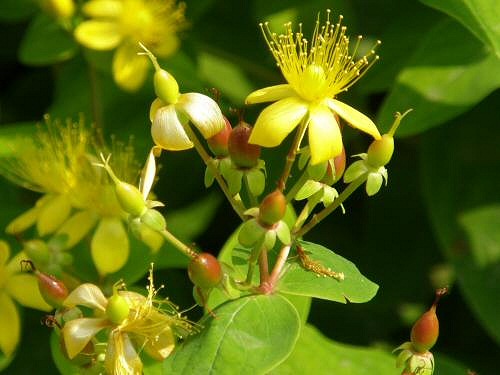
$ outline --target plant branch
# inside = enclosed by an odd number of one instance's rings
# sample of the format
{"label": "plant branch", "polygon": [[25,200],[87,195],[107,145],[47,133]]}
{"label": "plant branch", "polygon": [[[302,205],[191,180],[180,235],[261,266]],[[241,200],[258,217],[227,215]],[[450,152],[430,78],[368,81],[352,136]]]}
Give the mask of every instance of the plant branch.
{"label": "plant branch", "polygon": [[166,229],[164,229],[164,230],[160,232],[167,241],[174,246],[174,247],[187,256],[192,259],[196,257],[199,254],[195,251],[189,246],[185,244]]}
{"label": "plant branch", "polygon": [[287,155],[286,159],[286,163],[284,169],[277,186],[278,190],[282,192],[286,189],[286,183],[288,179],[293,165],[296,158],[297,152],[299,148],[307,126],[308,120],[307,115],[302,121],[297,132],[296,132],[294,140]]}

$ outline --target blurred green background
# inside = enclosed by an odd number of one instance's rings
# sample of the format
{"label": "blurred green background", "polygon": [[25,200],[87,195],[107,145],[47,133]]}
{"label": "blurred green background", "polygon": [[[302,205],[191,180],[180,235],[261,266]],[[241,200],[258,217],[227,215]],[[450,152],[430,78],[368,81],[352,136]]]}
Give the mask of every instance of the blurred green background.
{"label": "blurred green background", "polygon": [[[335,341],[358,345],[378,345],[389,350],[407,340],[412,322],[431,304],[435,288],[449,282],[451,292],[438,307],[442,333],[435,348],[437,374],[467,374],[467,368],[481,374],[498,373],[496,362],[500,352],[500,91],[500,31],[498,27],[500,9],[496,0],[428,0],[262,1],[186,0],[189,26],[181,35],[181,51],[161,64],[177,78],[183,92],[195,90],[206,94],[211,86],[222,91],[222,108],[235,126],[237,119],[229,115],[229,108],[242,108],[245,96],[254,89],[284,82],[258,29],[258,22],[269,20],[277,32],[285,21],[303,22],[306,37],[310,33],[318,12],[330,8],[334,19],[341,13],[351,35],[363,34],[367,48],[380,38],[379,61],[342,99],[373,117],[381,130],[388,130],[394,112],[414,108],[399,128],[395,155],[389,165],[389,185],[370,200],[361,189],[345,203],[346,215],[336,212],[306,237],[311,241],[320,243],[355,263],[363,274],[381,286],[377,295],[370,303],[343,305],[314,299],[309,321]],[[0,154],[7,151],[10,137],[23,129],[20,124],[40,121],[44,113],[63,118],[84,114],[89,121],[100,115],[106,132],[125,140],[133,134],[139,160],[143,160],[151,145],[148,113],[153,94],[151,78],[139,92],[131,94],[120,91],[113,82],[109,70],[110,54],[91,55],[71,46],[70,57],[46,66],[25,51],[30,38],[41,37],[32,26],[40,11],[28,0],[0,0],[0,64]],[[239,221],[216,188],[203,189],[203,166],[194,151],[178,153],[163,153],[157,195],[167,204],[166,215],[174,234],[176,225],[183,237],[216,254]],[[49,330],[40,324],[41,312],[23,310],[23,338],[14,360],[2,371],[13,374],[57,372],[50,355]],[[180,261],[167,262],[156,278],[166,285],[171,299],[184,308],[192,305],[191,286]],[[37,196],[1,180],[0,228],[32,204]],[[345,140],[348,156],[365,151],[370,140],[346,127]],[[281,168],[287,144],[276,150],[263,150],[269,171]],[[263,106],[246,108],[245,121],[252,123]],[[273,190],[277,172],[269,174],[268,190]],[[91,103],[92,89],[99,99],[100,109]],[[45,43],[58,43],[57,38],[45,38]],[[94,62],[94,68],[89,72],[88,58]],[[443,363],[455,370],[444,370]]]}

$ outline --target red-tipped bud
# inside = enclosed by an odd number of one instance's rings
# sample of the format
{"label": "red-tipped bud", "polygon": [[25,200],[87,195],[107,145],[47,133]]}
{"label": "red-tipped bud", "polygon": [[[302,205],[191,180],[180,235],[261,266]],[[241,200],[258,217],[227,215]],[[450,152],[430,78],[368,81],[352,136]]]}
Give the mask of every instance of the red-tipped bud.
{"label": "red-tipped bud", "polygon": [[412,328],[411,335],[411,343],[416,352],[424,353],[433,347],[437,340],[439,333],[439,322],[436,313],[437,304],[441,296],[445,295],[448,289],[444,288],[436,291],[436,297],[434,302],[430,309],[422,315]]}
{"label": "red-tipped bud", "polygon": [[192,259],[188,266],[188,275],[191,281],[197,286],[206,290],[212,288],[221,282],[223,275],[222,269],[218,260],[212,255],[208,253],[201,253]]}
{"label": "red-tipped bud", "polygon": [[342,147],[342,151],[339,155],[334,158],[334,162],[335,174],[334,183],[338,181],[342,176],[345,170],[346,164],[346,154],[345,149],[346,148]]}
{"label": "red-tipped bud", "polygon": [[267,226],[271,226],[280,221],[284,217],[286,210],[287,203],[284,195],[280,190],[276,190],[266,196],[262,201],[259,208],[259,222]]}
{"label": "red-tipped bud", "polygon": [[251,168],[256,166],[260,156],[261,150],[260,146],[248,143],[248,142],[252,129],[247,123],[241,121],[232,131],[229,137],[228,150],[232,160],[236,166],[244,168]]}
{"label": "red-tipped bud", "polygon": [[109,299],[106,308],[106,315],[110,321],[116,324],[120,324],[122,322],[128,317],[130,310],[129,306],[126,299],[116,292]]}
{"label": "red-tipped bud", "polygon": [[34,272],[38,280],[38,284],[40,292],[43,298],[47,303],[55,308],[61,307],[64,301],[68,295],[68,290],[63,282],[51,275],[46,274],[37,270],[34,271]]}
{"label": "red-tipped bud", "polygon": [[388,134],[384,134],[380,139],[373,141],[369,147],[367,154],[367,162],[372,166],[377,168],[383,166],[389,163],[394,151],[394,139],[392,135]]}
{"label": "red-tipped bud", "polygon": [[225,128],[221,131],[212,137],[207,139],[207,142],[211,150],[216,157],[225,157],[229,155],[228,146],[229,139],[232,129],[231,125],[228,119],[224,116],[225,124]]}

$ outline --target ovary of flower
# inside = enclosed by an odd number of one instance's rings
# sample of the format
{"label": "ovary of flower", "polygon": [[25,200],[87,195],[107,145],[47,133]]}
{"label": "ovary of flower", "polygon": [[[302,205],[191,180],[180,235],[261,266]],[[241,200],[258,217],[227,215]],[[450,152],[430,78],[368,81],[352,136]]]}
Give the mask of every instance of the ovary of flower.
{"label": "ovary of flower", "polygon": [[47,304],[43,299],[39,291],[37,279],[33,274],[23,273],[21,269],[21,261],[28,258],[24,252],[20,252],[9,261],[10,255],[10,249],[8,244],[4,241],[0,241],[0,341],[0,351],[6,356],[10,356],[14,351],[19,341],[20,335],[20,317],[14,301],[16,301],[22,305],[44,311],[51,311],[52,307]]}
{"label": "ovary of flower", "polygon": [[79,24],[75,30],[75,38],[85,47],[96,50],[111,50],[116,48],[113,58],[113,72],[114,78],[118,85],[127,91],[133,91],[139,88],[145,80],[148,66],[147,62],[136,53],[139,52],[138,42],[142,42],[150,47],[158,56],[166,57],[172,54],[178,49],[179,43],[177,32],[185,27],[186,23],[184,16],[186,6],[182,3],[176,4],[175,0],[90,0],[83,5],[83,12],[91,18]]}
{"label": "ovary of flower", "polygon": [[280,144],[289,133],[304,120],[307,126],[312,165],[335,157],[342,152],[342,137],[335,113],[352,126],[371,135],[376,139],[380,138],[380,134],[374,123],[365,115],[335,98],[339,94],[353,85],[378,58],[373,51],[380,42],[366,55],[358,59],[355,57],[361,38],[359,37],[353,50],[349,52],[349,38],[346,34],[346,27],[341,25],[342,15],[336,24],[330,23],[330,12],[328,9],[326,23],[322,26],[317,19],[311,43],[303,36],[301,23],[298,32],[293,32],[291,23],[285,24],[285,34],[278,35],[270,30],[267,23],[260,25],[267,43],[281,71],[288,83],[264,88],[251,93],[246,99],[246,104],[277,101],[262,111],[257,120],[249,142],[266,147],[274,147]]}

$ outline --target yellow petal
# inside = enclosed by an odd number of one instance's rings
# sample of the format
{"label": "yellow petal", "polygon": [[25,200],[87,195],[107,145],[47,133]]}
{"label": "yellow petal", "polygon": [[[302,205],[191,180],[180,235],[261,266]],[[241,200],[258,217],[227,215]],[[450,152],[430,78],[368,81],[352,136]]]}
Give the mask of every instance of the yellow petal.
{"label": "yellow petal", "polygon": [[139,185],[139,189],[141,192],[144,200],[147,200],[156,175],[156,162],[154,152],[154,146],[150,151],[146,162],[141,172],[141,176]]}
{"label": "yellow petal", "polygon": [[91,252],[94,263],[99,273],[103,275],[115,272],[124,266],[129,256],[129,238],[121,220],[118,218],[109,217],[111,218],[103,218],[100,222],[92,239],[91,244]]}
{"label": "yellow petal", "polygon": [[33,225],[36,222],[40,209],[36,206],[24,212],[9,223],[5,230],[6,233],[14,235],[22,232]]}
{"label": "yellow petal", "polygon": [[283,84],[279,85],[272,86],[257,90],[249,94],[245,100],[245,104],[253,104],[280,100],[286,98],[286,97],[297,96],[296,92],[293,89],[290,84]]}
{"label": "yellow petal", "polygon": [[44,236],[55,231],[66,221],[70,214],[71,208],[71,203],[69,199],[66,195],[55,195],[41,207],[37,220],[37,229],[40,236]]}
{"label": "yellow petal", "polygon": [[25,273],[20,273],[10,277],[7,281],[5,288],[6,292],[19,303],[24,306],[47,312],[53,310],[53,307],[46,303],[40,293],[37,279],[34,275]]}
{"label": "yellow petal", "polygon": [[146,78],[150,62],[143,56],[137,54],[138,50],[137,46],[131,43],[126,43],[119,47],[114,54],[112,67],[114,80],[122,89],[130,92],[135,91],[142,86]]}
{"label": "yellow petal", "polygon": [[106,21],[87,20],[79,24],[75,30],[75,37],[79,43],[90,49],[101,50],[110,50],[118,46],[122,39],[118,23]]}
{"label": "yellow petal", "polygon": [[6,263],[10,256],[10,247],[8,243],[6,241],[0,240],[0,267],[3,267]]}
{"label": "yellow petal", "polygon": [[148,340],[145,346],[145,352],[153,358],[159,361],[166,359],[171,353],[175,347],[176,342],[175,337],[170,327],[166,326],[163,330],[161,334],[154,340]]}
{"label": "yellow petal", "polygon": [[57,232],[58,235],[67,235],[67,240],[65,243],[65,249],[71,248],[79,242],[92,228],[96,224],[97,218],[96,214],[88,210],[78,212],[73,215],[61,226]]}
{"label": "yellow petal", "polygon": [[176,52],[180,45],[179,40],[175,34],[169,34],[162,37],[162,38],[159,45],[158,46],[154,48],[154,51],[157,56],[163,57],[167,57],[171,55]]}
{"label": "yellow petal", "polygon": [[205,95],[197,93],[189,93],[185,94],[181,94],[175,107],[186,113],[190,120],[198,129],[206,139],[210,138],[224,129],[225,125],[225,121],[218,105],[214,100]]}
{"label": "yellow petal", "polygon": [[21,251],[16,254],[10,259],[5,268],[7,275],[12,275],[17,273],[22,272],[22,267],[21,262],[26,259],[30,259],[29,258],[24,251]]}
{"label": "yellow petal", "polygon": [[181,123],[178,118],[174,105],[167,105],[169,106],[164,106],[157,110],[154,119],[151,129],[151,132],[153,140],[157,145],[166,150],[176,151],[185,150],[193,147],[192,143],[188,137]]}
{"label": "yellow petal", "polygon": [[106,352],[105,367],[109,374],[142,374],[142,369],[143,367],[142,362],[127,334],[119,331],[111,332],[108,340],[108,344]]}
{"label": "yellow petal", "polygon": [[279,101],[269,106],[262,111],[257,120],[248,141],[253,144],[257,144],[266,147],[274,147],[279,145],[285,138],[298,124],[306,115],[308,111],[308,105],[303,101],[297,97],[290,97]]}
{"label": "yellow petal", "polygon": [[20,321],[18,312],[16,306],[8,295],[0,291],[0,350],[7,356],[12,355],[19,341],[20,335]]}
{"label": "yellow petal", "polygon": [[68,356],[71,359],[75,357],[78,353],[82,351],[91,339],[102,329],[110,325],[108,319],[96,318],[80,318],[78,319],[71,320],[65,324],[62,330],[65,345]]}
{"label": "yellow petal", "polygon": [[149,117],[151,122],[153,122],[156,114],[158,110],[162,107],[168,105],[161,100],[162,99],[156,98],[152,103],[150,107]]}
{"label": "yellow petal", "polygon": [[139,232],[140,240],[146,244],[150,248],[153,253],[157,253],[159,249],[160,249],[164,242],[164,237],[156,231],[152,229],[145,225],[140,225]]}
{"label": "yellow petal", "polygon": [[69,307],[79,306],[78,305],[100,310],[104,312],[108,303],[106,298],[100,289],[96,285],[88,283],[80,285],[72,291],[64,301],[64,306]]}
{"label": "yellow petal", "polygon": [[336,113],[345,120],[353,127],[358,129],[370,135],[376,139],[379,139],[381,136],[376,126],[370,118],[355,109],[344,103],[334,99],[327,99],[326,103],[332,111]]}
{"label": "yellow petal", "polygon": [[123,9],[123,5],[122,1],[116,0],[93,0],[85,3],[82,7],[83,12],[88,16],[92,18],[116,18],[120,16]]}
{"label": "yellow petal", "polygon": [[328,160],[338,155],[342,152],[342,137],[339,126],[334,116],[329,108],[323,105],[321,105],[316,107],[309,112],[309,120],[308,129],[309,143],[311,155],[311,164],[314,165]]}

